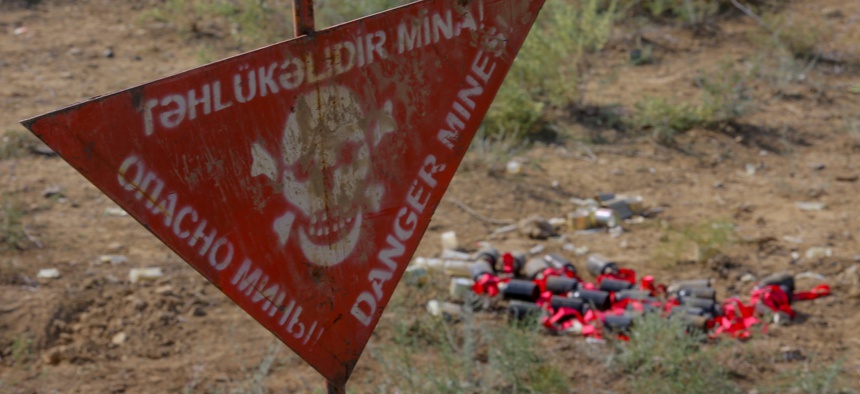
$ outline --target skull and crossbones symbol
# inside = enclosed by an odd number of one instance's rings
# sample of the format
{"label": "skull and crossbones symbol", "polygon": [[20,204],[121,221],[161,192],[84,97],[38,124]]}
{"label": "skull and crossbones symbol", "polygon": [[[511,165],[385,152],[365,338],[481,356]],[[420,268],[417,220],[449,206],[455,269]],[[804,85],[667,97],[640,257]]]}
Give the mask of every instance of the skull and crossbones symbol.
{"label": "skull and crossbones symbol", "polygon": [[359,240],[364,213],[378,211],[385,192],[384,185],[373,181],[371,155],[386,135],[395,129],[391,101],[387,101],[379,111],[364,112],[355,94],[345,86],[333,85],[318,88],[299,97],[288,118],[283,133],[279,155],[273,155],[259,143],[254,143],[251,148],[252,158],[251,177],[263,175],[280,187],[283,195],[293,208],[274,220],[273,229],[281,246],[285,245],[295,229],[298,234],[298,243],[306,258],[312,263],[323,266],[336,266],[352,253]]}

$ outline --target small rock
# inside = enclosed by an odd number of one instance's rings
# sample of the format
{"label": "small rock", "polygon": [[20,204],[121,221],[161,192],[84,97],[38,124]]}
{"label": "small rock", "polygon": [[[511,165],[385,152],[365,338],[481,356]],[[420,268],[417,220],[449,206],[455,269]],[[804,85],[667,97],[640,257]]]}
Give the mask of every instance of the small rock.
{"label": "small rock", "polygon": [[556,180],[555,180],[551,182],[551,187],[554,188],[559,188],[560,186],[560,182]]}
{"label": "small rock", "polygon": [[787,362],[801,361],[806,359],[806,358],[799,349],[794,348],[787,346],[785,346],[780,349],[780,360]]}
{"label": "small rock", "polygon": [[856,286],[860,287],[860,265],[855,264],[850,267],[844,270],[839,276],[837,280],[839,284],[850,286]]}
{"label": "small rock", "polygon": [[58,269],[52,268],[48,268],[50,269],[41,269],[37,274],[37,278],[44,279],[56,279],[60,277],[60,273]]}
{"label": "small rock", "polygon": [[796,205],[800,210],[805,211],[819,211],[823,210],[828,206],[824,203],[816,202],[797,202]]}
{"label": "small rock", "polygon": [[823,15],[828,18],[842,18],[844,15],[841,10],[834,8],[826,7],[821,10],[822,15]]}
{"label": "small rock", "polygon": [[717,189],[722,189],[724,186],[723,182],[718,181],[713,184],[713,187]]}
{"label": "small rock", "polygon": [[739,281],[743,283],[755,282],[757,279],[754,275],[750,273],[746,273],[739,278]]}
{"label": "small rock", "polygon": [[161,295],[169,295],[173,294],[173,287],[169,285],[164,285],[155,289],[155,293]]}
{"label": "small rock", "polygon": [[193,308],[192,313],[193,316],[200,317],[206,316],[207,314],[204,308],[200,306]]}
{"label": "small rock", "polygon": [[403,279],[408,285],[415,286],[422,286],[427,283],[429,278],[427,269],[424,267],[412,266],[408,266],[403,275]]}
{"label": "small rock", "polygon": [[624,171],[620,169],[613,169],[611,172],[612,175],[619,176],[624,175]]}
{"label": "small rock", "polygon": [[86,289],[90,289],[98,287],[99,287],[103,284],[99,278],[91,278],[93,277],[85,279],[81,282],[81,288]]}
{"label": "small rock", "polygon": [[113,344],[118,346],[123,344],[126,340],[127,339],[127,335],[123,332],[119,332],[112,337],[111,341]]}
{"label": "small rock", "polygon": [[27,33],[28,29],[24,26],[22,26],[15,28],[13,31],[13,35],[18,36],[22,35]]}
{"label": "small rock", "polygon": [[518,224],[518,228],[521,234],[531,239],[543,240],[557,235],[552,225],[546,220],[538,216],[532,216],[522,220]]}
{"label": "small rock", "polygon": [[113,243],[112,243],[108,246],[106,250],[111,253],[116,254],[124,250],[125,248],[123,244],[117,242]]}
{"label": "small rock", "polygon": [[54,366],[59,364],[62,360],[62,353],[60,349],[54,348],[43,354],[42,358],[46,364]]}
{"label": "small rock", "polygon": [[59,197],[63,197],[63,195],[61,187],[57,186],[51,186],[47,188],[42,192],[42,196],[45,198]]}
{"label": "small rock", "polygon": [[112,48],[108,48],[104,50],[103,55],[104,57],[109,58],[114,58],[115,55],[114,52]]}
{"label": "small rock", "polygon": [[34,154],[49,157],[53,157],[58,156],[56,152],[45,144],[40,141],[33,146],[29,147],[30,152]]}
{"label": "small rock", "polygon": [[826,165],[822,163],[809,163],[810,170],[811,169],[816,171],[820,171],[826,168]]}
{"label": "small rock", "polygon": [[74,56],[78,56],[82,54],[84,52],[79,48],[75,47],[71,47],[66,53],[68,55]]}
{"label": "small rock", "polygon": [[750,176],[754,176],[756,174],[757,170],[756,166],[753,164],[749,164],[749,163],[745,165],[745,173]]}

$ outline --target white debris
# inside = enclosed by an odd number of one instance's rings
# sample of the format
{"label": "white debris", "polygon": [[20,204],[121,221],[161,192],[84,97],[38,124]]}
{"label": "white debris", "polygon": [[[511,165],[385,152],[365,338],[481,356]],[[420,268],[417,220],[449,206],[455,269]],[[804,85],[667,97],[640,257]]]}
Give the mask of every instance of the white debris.
{"label": "white debris", "polygon": [[512,160],[507,163],[506,167],[506,171],[510,174],[519,174],[522,170],[522,163],[516,160]]}
{"label": "white debris", "polygon": [[826,279],[827,278],[823,275],[809,271],[808,271],[795,275],[795,279],[806,279],[806,278],[818,280],[822,281]]}
{"label": "white debris", "polygon": [[783,236],[783,240],[787,242],[797,244],[801,244],[804,242],[803,238],[790,236]]}
{"label": "white debris", "polygon": [[826,257],[831,257],[835,254],[831,248],[821,247],[813,247],[808,249],[805,253],[805,257],[808,259],[814,259]]}
{"label": "white debris", "polygon": [[161,268],[155,267],[151,267],[147,268],[137,268],[129,270],[129,281],[132,283],[136,283],[142,280],[154,280],[163,277],[164,275]]}
{"label": "white debris", "polygon": [[104,214],[105,216],[114,217],[123,217],[128,216],[128,213],[124,210],[118,207],[109,207],[104,210]]}
{"label": "white debris", "polygon": [[539,244],[529,249],[529,254],[533,255],[536,254],[542,253],[546,248],[545,245],[541,245]]}
{"label": "white debris", "polygon": [[52,268],[48,268],[50,269],[41,269],[37,274],[37,278],[44,279],[55,279],[60,277],[60,273],[58,269]]}
{"label": "white debris", "polygon": [[469,260],[471,256],[469,253],[462,252],[453,250],[446,249],[442,251],[440,258],[444,259],[461,260]]}
{"label": "white debris", "polygon": [[457,250],[459,247],[456,232],[452,231],[448,231],[441,234],[441,241],[443,250]]}
{"label": "white debris", "polygon": [[128,263],[128,257],[121,255],[102,255],[98,257],[98,262],[104,264],[109,263],[113,265]]}
{"label": "white debris", "polygon": [[796,205],[800,210],[805,211],[819,211],[823,210],[828,206],[824,203],[816,202],[797,202]]}
{"label": "white debris", "polygon": [[434,300],[430,300],[427,305],[427,309],[428,313],[435,317],[441,317],[447,320],[457,318],[462,314],[462,307],[456,304]]}

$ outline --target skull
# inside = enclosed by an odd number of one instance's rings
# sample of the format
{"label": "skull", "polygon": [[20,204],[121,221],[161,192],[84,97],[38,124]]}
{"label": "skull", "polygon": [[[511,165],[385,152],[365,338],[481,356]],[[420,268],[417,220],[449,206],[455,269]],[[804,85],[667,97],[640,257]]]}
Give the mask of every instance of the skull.
{"label": "skull", "polygon": [[[274,180],[280,180],[283,196],[296,208],[297,212],[289,211],[275,221],[273,226],[281,244],[285,244],[295,226],[298,230],[299,244],[306,258],[316,264],[326,266],[338,265],[353,251],[358,241],[364,212],[377,210],[384,191],[381,185],[370,184],[371,160],[371,143],[375,147],[380,141],[380,135],[393,130],[382,131],[382,125],[391,124],[390,103],[385,106],[389,113],[380,119],[365,115],[354,94],[342,85],[319,88],[300,97],[288,118],[283,134],[279,166],[266,150],[256,143],[252,148],[253,157],[252,176],[263,174]],[[282,167],[283,171],[277,177],[277,167]]]}

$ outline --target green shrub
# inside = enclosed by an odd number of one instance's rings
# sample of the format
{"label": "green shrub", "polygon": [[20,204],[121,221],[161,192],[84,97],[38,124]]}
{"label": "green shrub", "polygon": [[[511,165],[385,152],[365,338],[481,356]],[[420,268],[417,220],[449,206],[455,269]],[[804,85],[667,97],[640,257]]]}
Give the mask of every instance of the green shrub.
{"label": "green shrub", "polygon": [[783,383],[760,389],[761,393],[783,393],[787,392],[803,394],[856,393],[860,386],[855,381],[853,387],[849,387],[849,380],[843,375],[842,360],[828,365],[815,365],[813,362],[807,361],[802,366],[795,370],[782,374]]}
{"label": "green shrub", "polygon": [[684,323],[679,319],[667,319],[655,314],[647,314],[635,320],[629,342],[619,344],[618,360],[626,373],[629,392],[679,394],[716,393],[730,393],[741,392],[732,383],[728,373],[713,357],[720,349],[715,346],[708,346],[701,344],[705,338],[703,333],[687,330]]}
{"label": "green shrub", "polygon": [[0,250],[9,249],[22,249],[26,248],[28,240],[22,222],[24,214],[17,201],[10,198],[4,193],[0,207]]}
{"label": "green shrub", "polygon": [[734,224],[726,220],[708,220],[697,225],[678,228],[668,227],[656,248],[654,260],[664,266],[670,267],[682,261],[690,261],[703,262],[720,254],[724,254],[726,249],[737,241]]}
{"label": "green shrub", "polygon": [[540,327],[532,322],[525,324],[498,324],[487,321],[478,321],[482,317],[466,311],[459,322],[444,321],[425,314],[411,317],[405,316],[394,323],[392,339],[395,345],[373,351],[373,357],[383,366],[385,381],[379,388],[386,392],[396,391],[420,393],[493,393],[497,392],[518,393],[561,393],[568,392],[569,383],[560,370],[545,362],[545,355],[538,352],[539,346]]}
{"label": "green shrub", "polygon": [[36,146],[39,142],[34,135],[28,132],[20,131],[8,131],[4,134],[0,135],[0,160],[15,158],[21,157],[30,149]]}
{"label": "green shrub", "polygon": [[696,127],[714,128],[748,113],[751,100],[747,92],[747,80],[756,71],[752,68],[741,71],[735,69],[731,62],[724,61],[716,72],[701,75],[696,78],[696,83],[702,90],[700,99],[698,103],[685,102],[680,104],[674,104],[662,97],[647,97],[634,104],[634,110],[627,122],[629,127],[641,131],[649,131],[654,139],[660,144],[671,145],[675,144],[675,136]]}
{"label": "green shrub", "polygon": [[485,118],[486,136],[491,139],[496,135],[516,135],[520,140],[537,131],[547,106],[563,107],[580,101],[581,76],[586,70],[586,54],[601,51],[608,41],[617,15],[617,1],[586,0],[576,1],[547,1]]}

